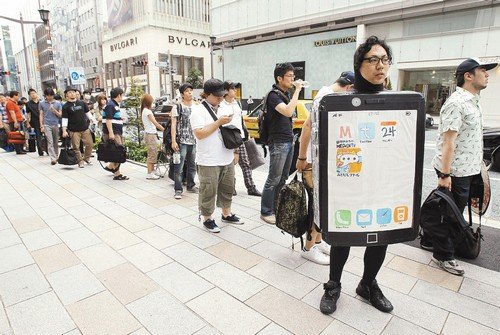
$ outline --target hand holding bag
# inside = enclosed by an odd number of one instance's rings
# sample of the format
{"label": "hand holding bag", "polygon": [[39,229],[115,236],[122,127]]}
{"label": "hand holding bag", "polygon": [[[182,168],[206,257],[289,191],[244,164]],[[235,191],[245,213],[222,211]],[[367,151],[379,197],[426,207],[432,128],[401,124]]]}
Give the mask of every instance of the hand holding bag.
{"label": "hand holding bag", "polygon": [[26,140],[26,136],[24,132],[20,131],[10,131],[8,134],[8,143],[11,144],[24,144]]}
{"label": "hand holding bag", "polygon": [[[243,144],[243,139],[241,138],[241,134],[240,130],[236,127],[232,125],[225,126],[220,126],[219,128],[221,132],[223,143],[226,149],[235,149]],[[218,119],[206,101],[204,101],[203,104],[214,120],[217,121]]]}

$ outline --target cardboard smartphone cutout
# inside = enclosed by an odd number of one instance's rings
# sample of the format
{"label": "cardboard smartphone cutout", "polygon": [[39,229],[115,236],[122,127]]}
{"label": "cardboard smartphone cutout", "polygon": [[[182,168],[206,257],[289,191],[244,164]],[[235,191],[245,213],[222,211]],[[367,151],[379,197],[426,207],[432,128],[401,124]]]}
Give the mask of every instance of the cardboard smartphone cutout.
{"label": "cardboard smartphone cutout", "polygon": [[316,186],[314,190],[315,222],[320,222],[325,239],[335,246],[359,246],[382,245],[414,240],[418,233],[420,215],[425,133],[425,105],[423,96],[414,92],[381,92],[376,94],[333,94],[323,97],[312,118],[313,124],[313,167]]}

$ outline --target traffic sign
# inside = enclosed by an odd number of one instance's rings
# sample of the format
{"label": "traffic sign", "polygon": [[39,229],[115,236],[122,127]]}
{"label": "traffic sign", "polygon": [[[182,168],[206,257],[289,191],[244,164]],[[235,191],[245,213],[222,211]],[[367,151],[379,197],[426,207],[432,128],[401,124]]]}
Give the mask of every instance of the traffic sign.
{"label": "traffic sign", "polygon": [[81,67],[78,67],[74,68],[69,68],[69,72],[71,80],[71,84],[73,85],[80,84],[86,84],[86,79],[84,71],[85,70]]}
{"label": "traffic sign", "polygon": [[160,67],[165,67],[165,68],[169,67],[169,62],[167,61],[155,61],[155,66]]}

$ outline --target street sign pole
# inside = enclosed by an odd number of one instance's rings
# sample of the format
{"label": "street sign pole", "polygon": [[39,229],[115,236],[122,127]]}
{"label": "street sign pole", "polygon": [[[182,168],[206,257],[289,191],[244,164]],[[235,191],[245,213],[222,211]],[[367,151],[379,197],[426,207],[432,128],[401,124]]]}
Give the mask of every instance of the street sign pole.
{"label": "street sign pole", "polygon": [[172,60],[172,56],[169,49],[168,54],[168,58],[169,64],[168,73],[170,82],[171,92],[171,99],[173,103],[174,101],[174,96],[175,98],[174,91],[174,84],[173,75],[171,69],[173,64]]}

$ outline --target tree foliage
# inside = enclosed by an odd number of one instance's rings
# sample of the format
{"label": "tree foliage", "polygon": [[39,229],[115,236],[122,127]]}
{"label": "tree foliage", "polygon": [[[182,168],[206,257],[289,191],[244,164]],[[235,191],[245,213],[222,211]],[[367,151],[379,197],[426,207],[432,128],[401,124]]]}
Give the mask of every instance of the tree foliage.
{"label": "tree foliage", "polygon": [[143,128],[142,119],[140,113],[140,102],[141,96],[145,93],[141,86],[136,85],[132,77],[130,90],[126,99],[125,104],[126,111],[127,117],[127,126],[133,127],[134,131],[130,133],[131,137],[130,140],[137,143],[141,146],[141,131]]}
{"label": "tree foliage", "polygon": [[191,68],[188,73],[188,76],[186,80],[189,83],[194,87],[192,88],[198,89],[203,87],[203,80],[202,73],[199,69],[195,68]]}

